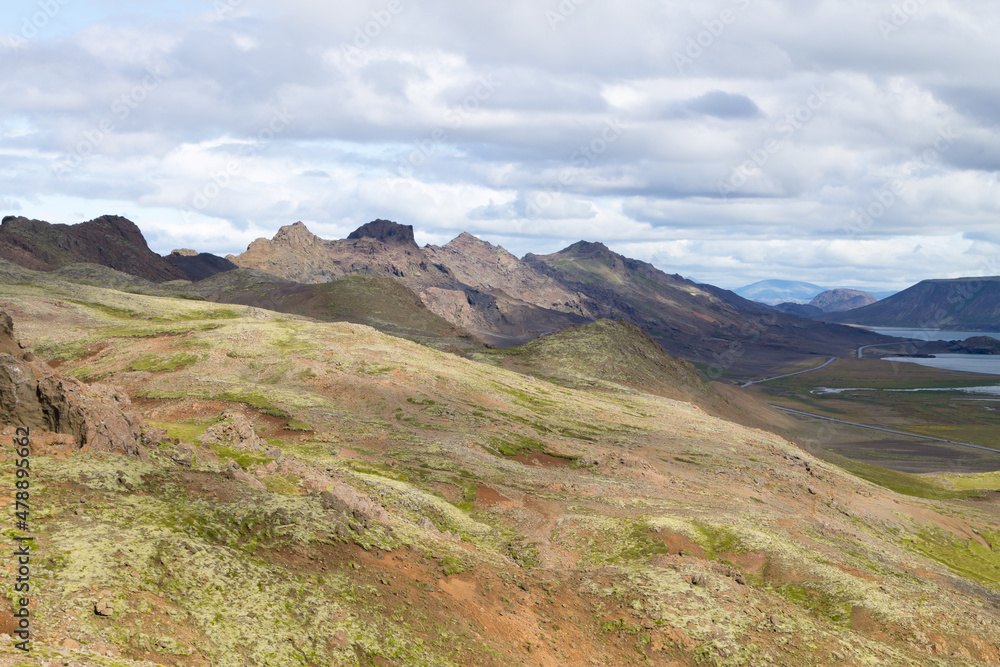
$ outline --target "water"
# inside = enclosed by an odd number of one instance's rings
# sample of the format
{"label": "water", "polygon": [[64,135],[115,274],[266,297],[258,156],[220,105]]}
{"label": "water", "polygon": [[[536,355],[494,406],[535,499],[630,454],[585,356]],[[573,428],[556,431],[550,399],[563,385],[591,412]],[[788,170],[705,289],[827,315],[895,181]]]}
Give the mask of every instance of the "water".
{"label": "water", "polygon": [[[836,388],[818,387],[812,390],[811,393],[821,395],[863,391],[908,392],[958,392],[996,396],[1000,397],[1000,385],[996,386],[986,386],[951,388],[925,388],[903,389],[880,389],[860,387],[856,388]],[[988,399],[976,399],[979,400],[990,400]]]}
{"label": "water", "polygon": [[912,363],[930,367],[950,370],[985,374],[1000,375],[1000,355],[983,355],[947,353],[938,354],[933,358],[903,357],[884,357],[882,361],[888,361]]}
{"label": "water", "polygon": [[889,336],[930,341],[958,341],[977,336],[989,336],[1000,340],[1000,332],[964,331],[949,331],[933,329],[887,327],[879,327],[869,329],[877,333]]}

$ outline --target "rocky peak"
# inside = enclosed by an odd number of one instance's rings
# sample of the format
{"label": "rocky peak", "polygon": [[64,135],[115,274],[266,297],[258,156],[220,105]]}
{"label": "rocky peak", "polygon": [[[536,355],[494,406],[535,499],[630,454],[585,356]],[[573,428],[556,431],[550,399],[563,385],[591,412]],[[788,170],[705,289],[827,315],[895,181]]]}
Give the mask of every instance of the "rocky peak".
{"label": "rocky peak", "polygon": [[616,256],[607,246],[600,242],[579,241],[558,252],[558,254],[566,254],[580,257],[601,258],[610,259]]}
{"label": "rocky peak", "polygon": [[192,249],[183,248],[181,249],[174,249],[170,254],[171,256],[186,257],[193,257],[198,255],[199,253]]}
{"label": "rocky peak", "polygon": [[392,221],[381,219],[377,219],[360,227],[348,236],[348,240],[356,240],[364,238],[371,238],[382,242],[388,245],[403,245],[417,247],[414,237],[412,225],[402,225]]}
{"label": "rocky peak", "polygon": [[308,247],[322,242],[322,239],[310,232],[304,223],[300,221],[289,225],[282,226],[274,236],[271,242],[296,247]]}

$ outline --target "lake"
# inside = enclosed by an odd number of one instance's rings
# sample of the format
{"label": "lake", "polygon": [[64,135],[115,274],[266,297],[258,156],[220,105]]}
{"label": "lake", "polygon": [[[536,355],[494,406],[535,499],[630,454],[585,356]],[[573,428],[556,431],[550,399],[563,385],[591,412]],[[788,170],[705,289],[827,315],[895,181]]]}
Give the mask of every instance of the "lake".
{"label": "lake", "polygon": [[929,341],[950,341],[963,340],[977,336],[989,336],[1000,340],[1000,332],[962,331],[950,331],[935,329],[887,327],[870,328],[866,327],[870,330],[883,335]]}
{"label": "lake", "polygon": [[884,357],[882,361],[913,363],[929,367],[958,371],[996,375],[1000,375],[1000,355],[983,355],[948,353],[938,354],[933,358],[903,357]]}

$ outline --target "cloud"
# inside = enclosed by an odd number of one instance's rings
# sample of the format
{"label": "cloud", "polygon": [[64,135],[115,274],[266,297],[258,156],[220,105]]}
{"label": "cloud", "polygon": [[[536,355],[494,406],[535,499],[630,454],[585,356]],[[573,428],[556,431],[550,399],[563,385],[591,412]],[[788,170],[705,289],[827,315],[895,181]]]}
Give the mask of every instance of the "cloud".
{"label": "cloud", "polygon": [[[956,5],[923,3],[901,16],[883,2],[795,3],[790,0],[726,0],[716,5],[639,0],[626,6],[605,3],[382,1],[321,5],[303,0],[277,0],[170,3],[154,1],[123,10],[118,2],[70,12],[30,39],[5,37],[0,75],[0,201],[30,217],[66,220],[68,200],[88,219],[108,211],[85,209],[123,201],[159,244],[229,251],[298,219],[329,236],[344,234],[376,216],[415,225],[424,239],[444,239],[466,229],[519,251],[551,252],[583,237],[636,253],[668,270],[739,285],[774,276],[837,285],[856,275],[873,288],[974,271],[993,244],[1000,199],[997,194],[1000,75],[990,64],[1000,60],[1000,7],[982,0]],[[906,259],[897,248],[919,246],[921,261]],[[205,225],[225,235],[214,242]]]}

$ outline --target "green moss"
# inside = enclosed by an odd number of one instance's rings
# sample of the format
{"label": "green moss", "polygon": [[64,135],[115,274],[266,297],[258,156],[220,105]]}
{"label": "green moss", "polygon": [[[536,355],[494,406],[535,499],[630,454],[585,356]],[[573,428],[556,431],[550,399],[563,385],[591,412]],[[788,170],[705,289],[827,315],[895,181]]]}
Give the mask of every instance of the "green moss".
{"label": "green moss", "polygon": [[947,489],[930,478],[880,467],[870,464],[857,461],[828,452],[823,452],[823,458],[851,473],[868,481],[901,494],[932,500],[963,499],[977,496],[976,491]]}
{"label": "green moss", "polygon": [[274,460],[274,459],[258,454],[234,448],[221,445],[211,445],[210,447],[219,459],[226,461],[232,460],[239,464],[244,470],[250,470],[258,466],[267,464]]}
{"label": "green moss", "polygon": [[[905,541],[906,545],[945,565],[959,575],[989,586],[995,590],[1000,590],[1000,554],[974,540],[964,540],[949,532],[936,528],[925,528],[916,533],[915,537]],[[981,533],[992,545],[1000,544],[1000,532],[983,529]]]}
{"label": "green moss", "polygon": [[289,419],[292,417],[287,412],[273,404],[265,395],[245,389],[240,388],[227,391],[212,397],[216,400],[220,400],[243,403],[259,410],[265,414],[282,419]]}
{"label": "green moss", "polygon": [[191,443],[195,443],[200,436],[207,430],[209,423],[205,422],[190,421],[184,422],[169,422],[149,421],[148,423],[152,426],[165,429],[169,437],[178,439],[183,442]]}
{"label": "green moss", "polygon": [[285,495],[300,495],[299,479],[295,475],[287,474],[282,475],[271,475],[260,477],[268,491]]}
{"label": "green moss", "polygon": [[155,355],[149,354],[145,355],[128,366],[128,370],[157,372],[158,371],[173,371],[193,364],[200,360],[199,355],[193,354],[180,353],[167,358],[158,357]]}
{"label": "green moss", "polygon": [[509,434],[506,439],[498,436],[487,435],[483,437],[487,442],[486,449],[492,453],[504,456],[515,456],[521,454],[533,452],[544,452],[546,447],[545,443],[531,437],[518,434]]}
{"label": "green moss", "polygon": [[776,589],[777,593],[790,602],[814,616],[831,622],[842,627],[850,627],[852,606],[849,601],[823,591],[796,584],[785,584]]}
{"label": "green moss", "polygon": [[288,421],[286,428],[287,430],[309,432],[314,430],[310,424],[302,420],[295,418],[293,418]]}

